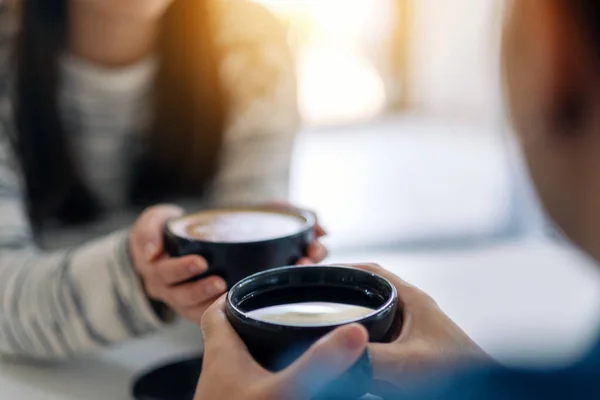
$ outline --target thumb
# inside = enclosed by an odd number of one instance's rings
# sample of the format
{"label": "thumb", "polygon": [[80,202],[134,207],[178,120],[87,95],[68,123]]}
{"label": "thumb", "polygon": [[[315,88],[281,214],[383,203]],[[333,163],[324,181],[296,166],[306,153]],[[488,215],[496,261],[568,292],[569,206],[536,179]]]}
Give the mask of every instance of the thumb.
{"label": "thumb", "polygon": [[140,218],[140,224],[138,232],[137,243],[143,249],[145,258],[149,261],[155,258],[163,249],[163,241],[162,237],[164,228],[166,224],[170,219],[179,217],[184,214],[184,210],[178,206],[172,205],[159,205],[147,209]]}
{"label": "thumb", "polygon": [[354,324],[341,327],[321,339],[313,345],[296,361],[280,374],[283,386],[296,388],[297,392],[311,397],[352,367],[364,353],[368,342],[368,333],[362,325]]}

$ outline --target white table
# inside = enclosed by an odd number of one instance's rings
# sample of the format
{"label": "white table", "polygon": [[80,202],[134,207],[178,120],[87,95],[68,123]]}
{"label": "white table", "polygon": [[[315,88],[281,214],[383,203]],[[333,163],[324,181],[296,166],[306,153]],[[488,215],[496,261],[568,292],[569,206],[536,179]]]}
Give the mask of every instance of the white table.
{"label": "white table", "polygon": [[[590,262],[571,250],[543,243],[511,243],[482,249],[426,254],[354,254],[334,255],[331,261],[378,261],[401,276],[431,293],[445,310],[452,317],[487,350],[504,361],[562,361],[570,359],[584,351],[596,334],[596,327],[600,325],[600,269],[593,269]],[[63,364],[39,366],[0,364],[0,399],[55,400],[128,400],[131,377],[150,366],[178,356],[186,355],[201,348],[201,340],[198,329],[188,324],[181,324],[169,331],[113,349],[91,357]]]}

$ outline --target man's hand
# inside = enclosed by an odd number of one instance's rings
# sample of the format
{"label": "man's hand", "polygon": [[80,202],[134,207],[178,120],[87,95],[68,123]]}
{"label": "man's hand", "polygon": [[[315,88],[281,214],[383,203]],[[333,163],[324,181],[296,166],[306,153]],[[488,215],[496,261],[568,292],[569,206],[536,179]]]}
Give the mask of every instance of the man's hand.
{"label": "man's hand", "polygon": [[196,395],[194,400],[292,400],[309,399],[351,367],[360,357],[366,349],[368,338],[366,330],[361,325],[351,325],[340,328],[315,343],[308,351],[289,367],[278,373],[272,373],[264,369],[251,357],[246,347],[227,320],[225,312],[225,295],[208,308],[202,319],[202,326],[205,348],[202,372]]}
{"label": "man's hand", "polygon": [[441,310],[433,299],[421,290],[409,284],[388,271],[375,264],[358,264],[350,266],[375,273],[387,279],[396,287],[399,298],[399,307],[396,330],[391,344],[369,344],[369,350],[374,370],[374,379],[399,386],[405,381],[415,374],[426,372],[434,368],[441,368],[451,366],[461,361],[490,361],[489,356],[459,327]]}

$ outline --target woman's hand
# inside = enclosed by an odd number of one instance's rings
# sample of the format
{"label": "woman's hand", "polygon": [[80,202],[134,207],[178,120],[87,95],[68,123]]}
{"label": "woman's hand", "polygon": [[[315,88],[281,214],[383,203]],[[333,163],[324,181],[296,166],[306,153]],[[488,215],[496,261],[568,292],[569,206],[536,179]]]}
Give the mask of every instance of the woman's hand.
{"label": "woman's hand", "polygon": [[319,223],[316,214],[313,213],[315,216],[316,223],[315,228],[315,241],[309,245],[307,252],[307,257],[299,260],[298,265],[304,265],[317,264],[323,261],[328,255],[328,251],[326,247],[321,243],[320,239],[327,235],[326,231],[323,228]]}
{"label": "woman's hand", "polygon": [[227,285],[221,277],[212,276],[192,283],[182,283],[207,271],[208,267],[206,260],[201,257],[194,255],[177,258],[171,258],[165,254],[163,246],[163,230],[168,220],[183,215],[183,210],[175,206],[164,205],[149,208],[142,213],[134,225],[130,237],[130,252],[136,269],[143,282],[148,297],[166,304],[179,314],[186,318],[199,323],[204,312],[212,303],[215,299],[226,291]]}
{"label": "woman's hand", "polygon": [[375,273],[387,279],[396,287],[399,298],[398,315],[396,321],[396,329],[393,342],[388,344],[379,344],[373,343],[369,345],[369,351],[373,365],[374,379],[396,385],[401,386],[403,382],[410,381],[412,375],[422,373],[435,368],[451,367],[461,361],[473,362],[478,361],[488,362],[492,360],[472,339],[443,312],[432,298],[419,289],[409,284],[388,271],[375,264],[358,264],[350,266]]}
{"label": "woman's hand", "polygon": [[365,329],[359,325],[351,325],[340,328],[320,340],[293,364],[281,372],[272,373],[264,369],[252,358],[244,344],[229,323],[225,314],[225,295],[209,308],[202,319],[202,329],[205,350],[201,377],[194,400],[290,400],[309,399],[353,365],[363,353],[367,345],[368,335]]}

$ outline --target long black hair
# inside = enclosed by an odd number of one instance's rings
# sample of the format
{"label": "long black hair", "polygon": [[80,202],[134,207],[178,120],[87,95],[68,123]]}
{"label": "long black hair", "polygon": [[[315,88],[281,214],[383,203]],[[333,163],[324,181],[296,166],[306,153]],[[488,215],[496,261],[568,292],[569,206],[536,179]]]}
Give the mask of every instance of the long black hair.
{"label": "long black hair", "polygon": [[[226,117],[225,102],[219,75],[220,58],[213,38],[214,26],[206,0],[176,0],[163,18],[163,24],[158,46],[160,65],[153,91],[153,120],[150,128],[145,134],[144,147],[136,159],[132,171],[130,197],[132,204],[143,206],[162,200],[166,195],[183,194],[199,194],[214,175],[217,167]],[[20,26],[15,51],[16,70],[15,101],[16,129],[14,143],[25,177],[29,212],[33,223],[38,224],[51,217],[56,217],[67,223],[85,222],[97,217],[102,208],[85,183],[75,163],[59,110],[58,95],[60,85],[59,58],[66,46],[68,35],[68,0],[23,0],[20,5]]]}

